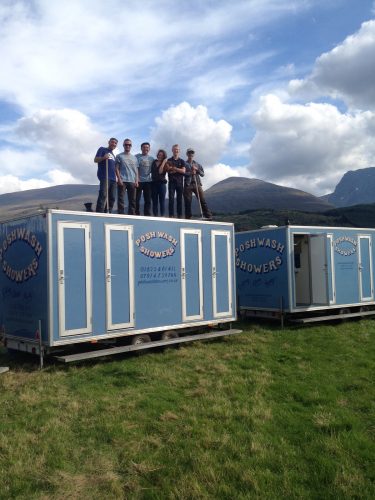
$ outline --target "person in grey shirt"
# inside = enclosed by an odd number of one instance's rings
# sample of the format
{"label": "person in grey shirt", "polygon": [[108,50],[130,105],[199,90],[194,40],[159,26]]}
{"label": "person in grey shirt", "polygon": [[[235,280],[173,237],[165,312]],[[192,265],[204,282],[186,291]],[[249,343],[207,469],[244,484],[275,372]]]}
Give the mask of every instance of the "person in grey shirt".
{"label": "person in grey shirt", "polygon": [[142,153],[137,154],[136,156],[138,160],[139,167],[138,168],[138,186],[136,190],[136,215],[140,215],[140,202],[143,191],[144,205],[144,216],[151,216],[151,190],[152,182],[151,169],[154,158],[149,155],[150,149],[150,143],[145,142],[141,144],[141,149]]}
{"label": "person in grey shirt", "polygon": [[138,159],[130,153],[132,145],[132,141],[129,139],[125,139],[123,143],[124,148],[124,152],[116,156],[116,169],[118,181],[118,214],[125,214],[125,190],[127,191],[128,203],[128,215],[135,215],[135,198],[136,188],[138,185]]}

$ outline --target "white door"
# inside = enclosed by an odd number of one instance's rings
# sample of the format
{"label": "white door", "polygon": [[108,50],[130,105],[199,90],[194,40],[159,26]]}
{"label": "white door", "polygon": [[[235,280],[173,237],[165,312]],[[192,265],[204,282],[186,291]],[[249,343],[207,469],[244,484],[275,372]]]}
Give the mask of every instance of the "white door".
{"label": "white door", "polygon": [[328,263],[327,269],[328,277],[327,275],[328,280],[329,300],[329,304],[332,305],[336,303],[336,285],[335,274],[334,257],[334,253],[333,234],[327,234],[327,265]]}
{"label": "white door", "polygon": [[372,262],[372,246],[371,237],[367,235],[363,236],[359,236],[359,248],[358,257],[359,261],[358,265],[359,269],[359,279],[360,301],[369,301],[373,300],[374,294],[373,285]]}
{"label": "white door", "polygon": [[231,255],[231,236],[229,231],[212,230],[211,235],[212,272],[213,309],[213,317],[216,318],[233,316],[233,301],[232,278]]}
{"label": "white door", "polygon": [[182,320],[186,321],[203,319],[203,286],[202,263],[202,241],[201,230],[185,229],[181,229],[180,239],[181,243],[181,280],[182,302]]}
{"label": "white door", "polygon": [[105,227],[105,256],[106,302],[107,330],[123,329],[134,327],[134,266],[133,243],[133,226],[108,224]]}
{"label": "white door", "polygon": [[318,235],[310,235],[310,259],[311,281],[311,285],[312,305],[325,304],[323,305],[329,304],[328,281],[327,256],[327,239],[326,234],[320,234]]}
{"label": "white door", "polygon": [[60,336],[67,336],[92,333],[92,308],[91,285],[91,259],[90,236],[90,224],[86,223],[59,222],[57,230],[58,244],[58,291],[59,313],[59,332]]}

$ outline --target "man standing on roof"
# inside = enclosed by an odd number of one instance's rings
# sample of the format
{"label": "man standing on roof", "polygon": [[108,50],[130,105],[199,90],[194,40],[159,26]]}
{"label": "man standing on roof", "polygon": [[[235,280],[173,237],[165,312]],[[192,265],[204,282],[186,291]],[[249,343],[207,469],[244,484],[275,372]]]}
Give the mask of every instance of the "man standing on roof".
{"label": "man standing on roof", "polygon": [[138,177],[139,181],[138,186],[136,190],[136,215],[140,215],[140,202],[143,191],[144,205],[144,216],[151,216],[151,189],[152,183],[151,172],[151,168],[154,158],[149,155],[150,149],[150,143],[145,142],[141,144],[141,149],[142,153],[137,154],[136,156],[138,160],[139,167],[138,168]]}
{"label": "man standing on roof", "polygon": [[[97,176],[100,182],[99,191],[96,207],[96,212],[104,212],[106,208],[111,214],[115,201],[117,181],[116,183],[115,156],[113,152],[117,146],[118,140],[112,137],[108,142],[108,147],[100,147],[97,152],[93,162],[98,164]],[[107,162],[108,164],[108,173],[107,170]],[[108,187],[107,184],[107,177],[108,179]],[[108,200],[106,199],[108,194]]]}
{"label": "man standing on roof", "polygon": [[188,148],[186,152],[187,156],[187,160],[185,162],[186,167],[184,187],[185,217],[189,220],[192,216],[191,206],[193,193],[196,195],[199,204],[202,216],[203,217],[208,220],[212,220],[212,214],[208,208],[205,198],[200,177],[204,177],[204,170],[201,164],[200,164],[194,160],[195,151],[191,148]]}
{"label": "man standing on roof", "polygon": [[168,177],[169,181],[168,185],[169,207],[169,217],[174,218],[174,199],[176,193],[177,207],[177,216],[180,220],[182,217],[182,208],[183,186],[185,170],[185,162],[179,156],[180,152],[180,148],[178,144],[174,144],[172,148],[173,156],[168,159]]}
{"label": "man standing on roof", "polygon": [[135,215],[135,196],[136,188],[138,185],[138,161],[136,157],[130,153],[132,145],[132,141],[129,139],[125,139],[123,143],[124,148],[124,152],[116,156],[116,170],[118,178],[118,214],[125,214],[125,190],[127,191],[128,201],[128,215]]}

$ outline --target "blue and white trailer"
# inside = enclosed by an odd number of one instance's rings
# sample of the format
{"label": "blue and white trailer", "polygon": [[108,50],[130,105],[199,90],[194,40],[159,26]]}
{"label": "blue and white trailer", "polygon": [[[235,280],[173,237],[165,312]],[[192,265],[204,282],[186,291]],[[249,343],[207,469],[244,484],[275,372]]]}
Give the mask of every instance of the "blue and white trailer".
{"label": "blue and white trailer", "polygon": [[261,229],[237,233],[235,237],[235,246],[238,308],[242,315],[249,316],[283,317],[290,315],[296,317],[313,313],[312,321],[316,315],[321,320],[326,311],[330,319],[330,314],[339,313],[349,316],[370,314],[375,305],[374,296],[374,265],[373,242],[375,235],[375,229],[357,228],[288,226],[281,227],[267,226]]}
{"label": "blue and white trailer", "polygon": [[[1,296],[0,319],[7,348],[42,354],[52,354],[77,344],[88,343],[109,344],[115,340],[126,339],[135,346],[115,346],[118,352],[145,347],[140,345],[156,338],[159,342],[172,339],[175,343],[183,340],[174,338],[193,329],[229,323],[236,319],[234,251],[234,226],[227,223],[51,210],[44,211],[4,222],[0,226],[0,284]],[[224,334],[212,332],[201,336],[205,338]],[[64,361],[75,359],[67,356]],[[231,330],[224,333],[237,333]]]}

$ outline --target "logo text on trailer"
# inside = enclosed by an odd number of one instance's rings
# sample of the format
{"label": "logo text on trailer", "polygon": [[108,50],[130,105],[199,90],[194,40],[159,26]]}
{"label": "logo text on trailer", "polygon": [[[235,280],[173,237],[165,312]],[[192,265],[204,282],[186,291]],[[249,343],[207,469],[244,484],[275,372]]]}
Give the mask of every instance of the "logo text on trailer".
{"label": "logo text on trailer", "polygon": [[[16,228],[8,234],[3,240],[0,247],[0,264],[5,275],[12,281],[19,283],[25,282],[35,276],[36,276],[39,265],[39,259],[42,252],[43,248],[36,235],[25,228]],[[20,269],[14,267],[6,260],[6,256],[8,249],[18,242],[26,243],[34,252],[33,257],[27,265]]]}
{"label": "logo text on trailer", "polygon": [[[138,247],[140,252],[147,257],[154,259],[161,259],[166,258],[171,256],[175,253],[175,249],[178,243],[177,239],[171,235],[165,232],[161,231],[150,231],[139,236],[135,241],[135,243]],[[148,248],[145,244],[154,239],[159,239],[164,240],[170,245],[163,250],[156,250]]]}

